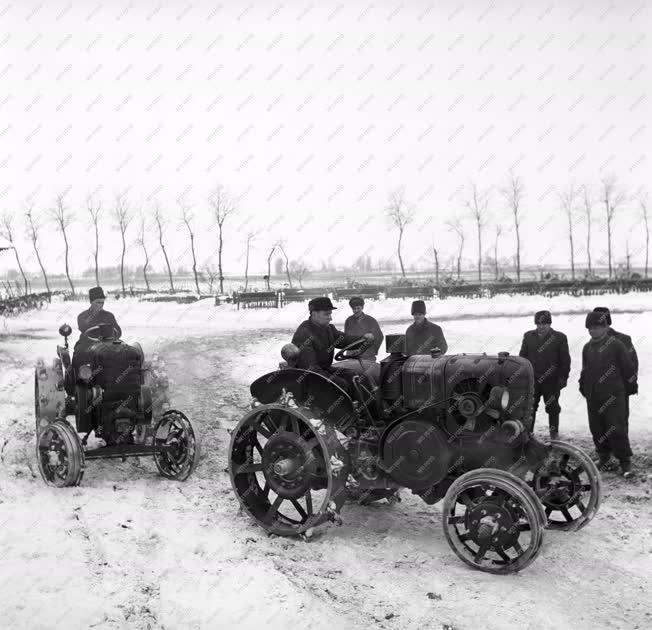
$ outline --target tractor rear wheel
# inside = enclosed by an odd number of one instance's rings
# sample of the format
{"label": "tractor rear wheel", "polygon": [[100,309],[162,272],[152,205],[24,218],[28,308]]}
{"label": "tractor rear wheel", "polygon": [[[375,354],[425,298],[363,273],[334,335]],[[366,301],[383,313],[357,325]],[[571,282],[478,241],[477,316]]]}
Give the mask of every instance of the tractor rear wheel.
{"label": "tractor rear wheel", "polygon": [[39,469],[42,477],[46,484],[57,487],[78,486],[83,476],[85,461],[84,452],[76,431],[64,420],[57,420],[41,430],[37,437],[36,452]]}
{"label": "tractor rear wheel", "polygon": [[279,403],[256,407],[241,420],[232,433],[229,455],[229,470],[233,489],[243,509],[262,527],[270,533],[286,536],[302,534],[329,520],[340,522],[339,513],[348,495],[346,483],[351,467],[349,457],[334,428],[305,407],[290,407]]}
{"label": "tractor rear wheel", "polygon": [[596,515],[601,503],[601,479],[599,471],[589,456],[581,449],[562,441],[552,440],[547,445],[550,449],[547,457],[539,468],[529,473],[526,478],[543,505],[547,519],[547,528],[568,531],[576,531],[585,526]]}
{"label": "tractor rear wheel", "polygon": [[518,571],[529,565],[539,553],[543,538],[543,533],[546,520],[541,504],[531,488],[522,480],[509,472],[497,469],[483,468],[465,473],[453,482],[445,496],[443,506],[443,526],[447,541],[458,557],[473,568],[496,574],[505,574]]}

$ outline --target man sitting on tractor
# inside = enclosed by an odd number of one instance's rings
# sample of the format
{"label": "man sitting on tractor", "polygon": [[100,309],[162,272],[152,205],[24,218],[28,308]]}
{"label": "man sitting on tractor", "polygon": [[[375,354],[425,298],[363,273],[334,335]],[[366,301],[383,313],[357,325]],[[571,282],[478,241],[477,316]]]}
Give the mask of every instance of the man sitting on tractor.
{"label": "man sitting on tractor", "polygon": [[[96,341],[92,337],[99,338],[100,334],[100,325],[105,333],[109,326],[116,338],[120,338],[122,333],[121,329],[112,313],[103,309],[105,296],[102,288],[98,286],[90,289],[89,293],[90,307],[79,314],[77,320],[79,329],[81,334],[79,339],[75,345],[72,364],[75,371],[85,360],[85,351]],[[94,334],[90,337],[84,334],[91,329],[96,329]]]}
{"label": "man sitting on tractor", "polygon": [[349,369],[333,367],[334,348],[343,348],[360,339],[366,339],[370,343],[374,341],[374,336],[371,332],[363,335],[348,335],[336,328],[331,322],[332,318],[331,313],[335,308],[328,297],[319,297],[311,300],[308,305],[310,314],[309,318],[301,323],[293,335],[292,342],[299,350],[299,356],[296,363],[297,368],[308,370],[319,373],[335,383],[353,397],[354,393],[351,378],[357,374]]}

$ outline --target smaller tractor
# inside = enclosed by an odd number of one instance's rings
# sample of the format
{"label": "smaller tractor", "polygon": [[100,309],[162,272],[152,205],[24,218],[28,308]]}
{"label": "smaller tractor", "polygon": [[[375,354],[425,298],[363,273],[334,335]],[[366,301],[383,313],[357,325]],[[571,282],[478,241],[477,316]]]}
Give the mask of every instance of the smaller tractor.
{"label": "smaller tractor", "polygon": [[353,499],[360,504],[395,498],[397,489],[406,488],[430,505],[443,500],[441,512],[445,538],[457,556],[471,567],[492,573],[508,574],[528,566],[539,554],[545,528],[575,531],[586,525],[595,515],[601,502],[601,479],[593,461],[580,449],[563,441],[540,442],[533,434],[534,369],[528,360],[508,353],[443,355],[436,347],[427,355],[405,356],[403,335],[386,336],[388,356],[379,363],[362,362],[363,342],[357,341],[336,353],[334,367],[345,367],[353,386],[353,396],[322,374],[293,367],[300,350],[291,344],[284,345],[279,369],[259,377],[251,385],[251,409],[231,432],[229,467],[233,489],[243,509],[260,526],[274,535],[310,535],[314,528],[329,521],[341,522],[340,510]]}
{"label": "smaller tractor", "polygon": [[[139,343],[130,345],[119,339],[118,331],[109,325],[94,326],[83,333],[84,349],[76,350],[72,362],[68,345],[68,337],[72,332],[70,325],[64,324],[58,330],[64,338],[64,346],[57,345],[57,357],[49,367],[39,358],[35,370],[35,409],[37,442],[36,453],[40,472],[46,484],[58,487],[76,486],[82,481],[86,460],[104,458],[121,458],[152,455],[161,476],[182,481],[188,478],[196,466],[200,453],[199,437],[192,421],[179,411],[170,409],[167,394],[167,378],[158,361],[146,362]],[[74,424],[66,419],[74,414]],[[89,442],[92,432],[95,439]]]}

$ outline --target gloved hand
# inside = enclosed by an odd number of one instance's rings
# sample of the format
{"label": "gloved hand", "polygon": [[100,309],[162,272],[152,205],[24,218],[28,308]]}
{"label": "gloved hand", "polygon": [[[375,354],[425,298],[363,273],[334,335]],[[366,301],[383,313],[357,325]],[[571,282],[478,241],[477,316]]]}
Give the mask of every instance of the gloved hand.
{"label": "gloved hand", "polygon": [[368,332],[370,333],[365,333],[363,336],[364,338],[372,341],[374,340],[374,336],[373,333]]}

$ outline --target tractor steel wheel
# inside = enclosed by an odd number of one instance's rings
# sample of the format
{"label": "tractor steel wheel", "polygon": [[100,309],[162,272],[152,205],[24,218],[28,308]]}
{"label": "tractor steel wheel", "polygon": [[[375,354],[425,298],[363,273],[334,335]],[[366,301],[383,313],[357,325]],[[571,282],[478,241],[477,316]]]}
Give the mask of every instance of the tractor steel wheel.
{"label": "tractor steel wheel", "polygon": [[46,484],[57,487],[78,486],[83,476],[85,461],[84,452],[76,431],[65,420],[57,420],[41,430],[37,437],[36,452],[39,469],[42,477]]}
{"label": "tractor steel wheel", "polygon": [[545,516],[538,498],[525,482],[507,471],[488,468],[482,468],[465,473],[452,483],[445,496],[443,506],[443,526],[447,541],[458,557],[473,568],[496,574],[505,574],[519,571],[531,563],[539,553],[543,538]]}
{"label": "tractor steel wheel", "polygon": [[156,425],[154,433],[154,446],[167,446],[166,452],[155,451],[154,458],[157,467],[161,475],[167,478],[181,481],[185,481],[195,469],[200,457],[200,439],[192,421],[182,413],[176,410],[168,410],[161,418]]}
{"label": "tractor steel wheel", "polygon": [[265,530],[274,534],[288,536],[301,534],[329,520],[339,521],[339,512],[347,497],[346,480],[350,471],[349,456],[333,428],[304,407],[291,407],[280,404],[272,404],[254,408],[238,424],[232,433],[229,454],[229,470],[233,489],[243,509]]}
{"label": "tractor steel wheel", "polygon": [[601,503],[601,479],[599,471],[588,455],[580,449],[565,442],[554,440],[547,443],[550,448],[548,456],[540,467],[527,475],[526,480],[532,487],[543,505],[547,519],[547,528],[569,531],[576,531],[585,526],[596,515]]}

